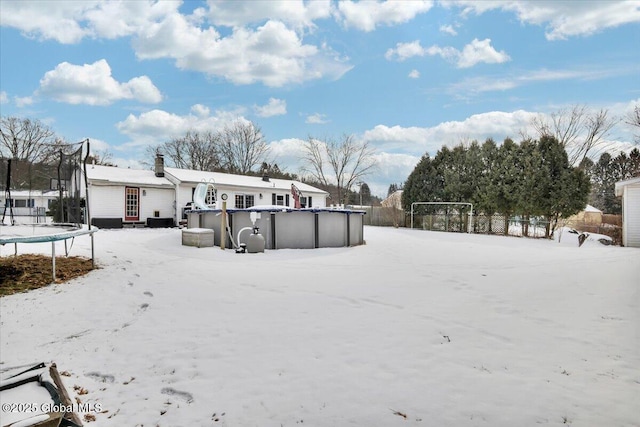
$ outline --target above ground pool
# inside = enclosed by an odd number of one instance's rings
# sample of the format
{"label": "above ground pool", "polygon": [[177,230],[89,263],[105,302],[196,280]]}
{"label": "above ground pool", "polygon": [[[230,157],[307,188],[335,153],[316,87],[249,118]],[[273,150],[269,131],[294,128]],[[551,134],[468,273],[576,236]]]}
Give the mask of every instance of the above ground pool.
{"label": "above ground pool", "polygon": [[[314,208],[300,209],[281,207],[255,207],[247,209],[226,209],[227,223],[231,235],[236,244],[245,243],[247,238],[254,226],[251,219],[252,214],[258,216],[255,223],[264,239],[266,249],[309,249],[329,247],[344,247],[360,245],[364,244],[363,231],[363,221],[364,211],[343,209]],[[214,230],[214,244],[220,247],[221,239],[221,226],[223,213],[221,209],[199,209],[187,211],[187,228],[206,228]],[[225,238],[225,247],[232,248],[233,243],[227,231]]]}

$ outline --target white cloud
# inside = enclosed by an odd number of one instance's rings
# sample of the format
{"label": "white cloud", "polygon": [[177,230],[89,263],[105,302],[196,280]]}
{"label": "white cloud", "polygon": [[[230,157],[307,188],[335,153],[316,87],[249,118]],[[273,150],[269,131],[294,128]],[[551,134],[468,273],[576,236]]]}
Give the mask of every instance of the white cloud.
{"label": "white cloud", "polygon": [[608,28],[616,27],[621,25],[640,22],[640,4],[636,1],[575,1],[571,0],[542,2],[534,0],[516,0],[507,2],[498,0],[487,0],[483,1],[469,0],[454,0],[441,3],[463,7],[463,14],[473,13],[480,14],[490,10],[499,9],[515,13],[521,22],[537,25],[546,25],[546,39],[551,40],[565,39],[574,36],[584,36],[593,34]]}
{"label": "white cloud", "polygon": [[0,91],[0,104],[5,104],[9,102],[9,98],[7,94],[8,93],[4,91]]}
{"label": "white cloud", "polygon": [[588,80],[604,78],[636,72],[635,69],[626,70],[617,68],[605,69],[596,69],[592,67],[584,67],[574,70],[550,70],[544,69],[531,71],[517,75],[482,77],[475,77],[466,79],[451,85],[447,88],[447,92],[459,98],[465,99],[472,96],[488,92],[509,90],[517,87],[534,84],[538,82],[570,80]]}
{"label": "white cloud", "polygon": [[364,180],[370,187],[372,194],[382,198],[386,197],[390,183],[403,184],[420,160],[420,156],[384,152],[380,152],[374,155],[377,165],[375,173],[365,177]]}
{"label": "white cloud", "polygon": [[22,108],[22,107],[32,105],[34,101],[32,97],[26,96],[28,97],[14,97],[14,100],[17,107]]}
{"label": "white cloud", "polygon": [[174,15],[161,23],[148,27],[133,41],[137,56],[142,59],[173,58],[179,68],[198,71],[211,75],[220,76],[236,84],[249,84],[260,82],[268,86],[279,87],[289,83],[297,83],[320,78],[339,78],[351,68],[328,47],[304,44],[296,32],[286,27],[282,22],[270,21],[254,30],[248,28],[234,27],[231,35],[222,38],[213,28],[202,29],[194,26],[182,15]]}
{"label": "white cloud", "polygon": [[190,111],[196,115],[196,116],[204,118],[205,117],[209,116],[210,112],[209,108],[201,104],[196,104],[191,107]]}
{"label": "white cloud", "polygon": [[437,55],[447,60],[451,60],[455,61],[458,68],[468,68],[481,63],[503,63],[509,61],[510,57],[503,51],[497,52],[491,45],[491,39],[481,40],[475,39],[465,46],[461,52],[451,47],[440,48],[436,44],[425,51],[430,55]]}
{"label": "white cloud", "polygon": [[433,7],[433,1],[428,0],[392,1],[381,2],[377,1],[362,1],[356,2],[348,0],[338,3],[337,19],[347,28],[355,28],[359,30],[369,32],[375,30],[378,25],[382,24],[390,26],[405,23],[415,18],[418,14],[427,12]]}
{"label": "white cloud", "polygon": [[142,113],[138,116],[131,114],[124,120],[115,124],[118,131],[131,138],[131,142],[123,145],[127,147],[158,144],[174,137],[183,136],[188,130],[209,131],[223,128],[225,124],[237,120],[249,122],[243,117],[239,116],[237,111],[216,111],[214,115],[201,115],[205,111],[201,106],[195,105],[191,111],[197,113],[183,116],[156,109]]}
{"label": "white cloud", "polygon": [[408,77],[414,79],[418,79],[420,76],[420,72],[418,70],[414,69],[408,74]]}
{"label": "white cloud", "polygon": [[327,120],[327,116],[325,114],[317,113],[313,113],[315,114],[308,115],[305,121],[305,123],[312,124],[324,124],[329,123],[329,120]]}
{"label": "white cloud", "polygon": [[301,164],[301,160],[304,155],[304,141],[297,138],[290,138],[269,142],[269,149],[271,154],[281,170],[284,168],[291,173],[299,173]]}
{"label": "white cloud", "polygon": [[[313,28],[313,20],[330,17],[332,4],[327,0],[308,2],[209,2],[210,9],[196,8],[190,16],[179,13],[180,2],[142,0],[119,2],[104,2],[96,0],[52,2],[26,1],[0,1],[2,25],[20,29],[25,35],[42,39],[52,39],[62,43],[78,43],[85,37],[106,38],[131,37],[137,57],[141,59],[173,58],[178,68],[196,71],[224,78],[236,84],[250,84],[258,82],[275,87],[322,78],[337,79],[352,68],[347,61],[325,44],[317,46],[303,43],[303,31],[295,31],[301,28]],[[223,36],[209,23],[232,26],[231,34]],[[256,22],[262,25],[254,28],[242,25]],[[204,22],[207,15],[211,22]]]}
{"label": "white cloud", "polygon": [[439,29],[441,32],[449,34],[454,36],[458,34],[453,25],[441,25]]}
{"label": "white cloud", "polygon": [[259,117],[270,117],[279,115],[283,115],[287,113],[286,106],[286,101],[281,99],[270,98],[268,104],[261,106],[254,106],[254,109]]}
{"label": "white cloud", "polygon": [[443,122],[433,127],[408,127],[379,125],[363,133],[363,139],[370,142],[381,151],[394,152],[419,156],[428,151],[432,156],[444,144],[452,146],[464,142],[474,140],[483,141],[490,137],[500,143],[507,137],[516,138],[521,130],[532,133],[530,126],[531,119],[538,114],[520,110],[513,112],[491,112],[473,115],[462,121]]}
{"label": "white cloud", "polygon": [[117,82],[111,75],[111,69],[106,60],[102,59],[92,64],[76,65],[65,62],[58,64],[54,70],[48,71],[40,81],[39,94],[52,98],[58,101],[72,104],[109,105],[118,100],[125,99],[133,99],[146,103],[159,103],[162,99],[162,95],[147,76],[136,77],[124,83]]}
{"label": "white cloud", "polygon": [[474,39],[471,43],[465,46],[459,57],[457,64],[458,68],[468,68],[480,63],[503,63],[509,61],[510,57],[503,51],[497,52],[491,45],[491,40],[489,39],[482,40]]}
{"label": "white cloud", "polygon": [[0,15],[2,15],[2,25],[19,29],[27,36],[44,40],[51,39],[63,44],[76,43],[87,37],[107,38],[111,39],[136,33],[139,28],[176,11],[181,3],[164,1],[156,2],[146,0],[142,1],[108,2],[96,0],[74,1],[25,1],[0,1]]}
{"label": "white cloud", "polygon": [[93,154],[110,150],[111,148],[110,144],[102,140],[95,138],[88,138],[89,139],[91,152]]}
{"label": "white cloud", "polygon": [[330,18],[332,9],[331,0],[317,0],[306,2],[299,0],[274,0],[266,1],[244,0],[236,0],[232,2],[212,0],[208,0],[209,10],[207,14],[212,24],[233,27],[239,27],[255,23],[260,23],[270,20],[279,20],[295,27],[314,27],[313,21],[319,19]]}
{"label": "white cloud", "polygon": [[388,60],[392,60],[403,61],[411,57],[428,55],[435,56],[439,56],[447,60],[455,62],[458,68],[468,68],[480,63],[502,63],[510,60],[510,58],[504,51],[498,52],[491,45],[491,39],[481,40],[475,39],[460,51],[452,47],[441,47],[434,45],[426,49],[420,45],[420,41],[416,40],[409,43],[397,43],[395,49],[388,49],[384,56]]}
{"label": "white cloud", "polygon": [[397,43],[395,49],[388,49],[385,54],[385,58],[388,60],[394,60],[403,61],[409,58],[416,56],[424,56],[426,52],[424,48],[421,45],[419,39],[409,43]]}

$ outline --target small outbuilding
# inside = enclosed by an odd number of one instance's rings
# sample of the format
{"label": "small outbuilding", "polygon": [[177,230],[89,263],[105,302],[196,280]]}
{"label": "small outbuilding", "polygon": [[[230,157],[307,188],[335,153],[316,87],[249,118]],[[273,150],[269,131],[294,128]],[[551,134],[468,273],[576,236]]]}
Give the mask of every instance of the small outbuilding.
{"label": "small outbuilding", "polygon": [[622,242],[624,246],[631,247],[640,247],[640,177],[633,178],[615,183],[615,195],[622,198],[622,215],[623,219],[622,232]]}
{"label": "small outbuilding", "polygon": [[590,226],[600,226],[603,221],[603,212],[600,210],[592,206],[587,204],[585,208],[581,211],[574,215],[568,218],[568,223],[571,224],[572,223]]}
{"label": "small outbuilding", "polygon": [[394,208],[400,210],[402,210],[402,196],[403,190],[397,190],[389,195],[388,197],[381,202],[382,207]]}

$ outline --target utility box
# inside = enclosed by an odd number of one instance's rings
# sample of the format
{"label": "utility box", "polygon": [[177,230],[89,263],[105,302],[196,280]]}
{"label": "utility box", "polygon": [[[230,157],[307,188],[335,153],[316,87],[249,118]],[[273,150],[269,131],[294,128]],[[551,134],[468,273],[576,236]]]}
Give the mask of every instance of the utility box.
{"label": "utility box", "polygon": [[214,247],[214,229],[198,228],[192,228],[190,229],[182,229],[182,246],[192,246],[200,248],[203,247]]}

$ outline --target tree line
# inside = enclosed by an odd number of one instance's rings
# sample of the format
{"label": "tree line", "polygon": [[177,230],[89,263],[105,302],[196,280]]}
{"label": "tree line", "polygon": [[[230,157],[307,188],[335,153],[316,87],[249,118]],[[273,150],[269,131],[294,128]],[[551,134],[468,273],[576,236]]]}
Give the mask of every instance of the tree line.
{"label": "tree line", "polygon": [[526,139],[518,144],[508,137],[499,147],[491,138],[481,144],[475,141],[467,146],[461,144],[451,149],[445,146],[440,149],[433,159],[426,153],[405,182],[401,201],[406,210],[413,202],[472,202],[476,214],[502,214],[505,219],[505,233],[508,228],[508,220],[517,214],[525,219],[542,216],[552,224],[547,230],[547,236],[551,233],[559,218],[569,216],[582,210],[587,203],[591,186],[588,175],[581,169],[570,165],[567,153],[561,143],[554,136],[546,135],[537,140]]}
{"label": "tree line", "polygon": [[636,177],[640,177],[640,150],[636,147],[628,154],[621,152],[615,157],[606,152],[601,154],[598,160],[595,162],[588,158],[584,160],[581,166],[589,177],[592,185],[588,203],[608,214],[622,214],[621,198],[615,196],[615,183],[624,180]]}

